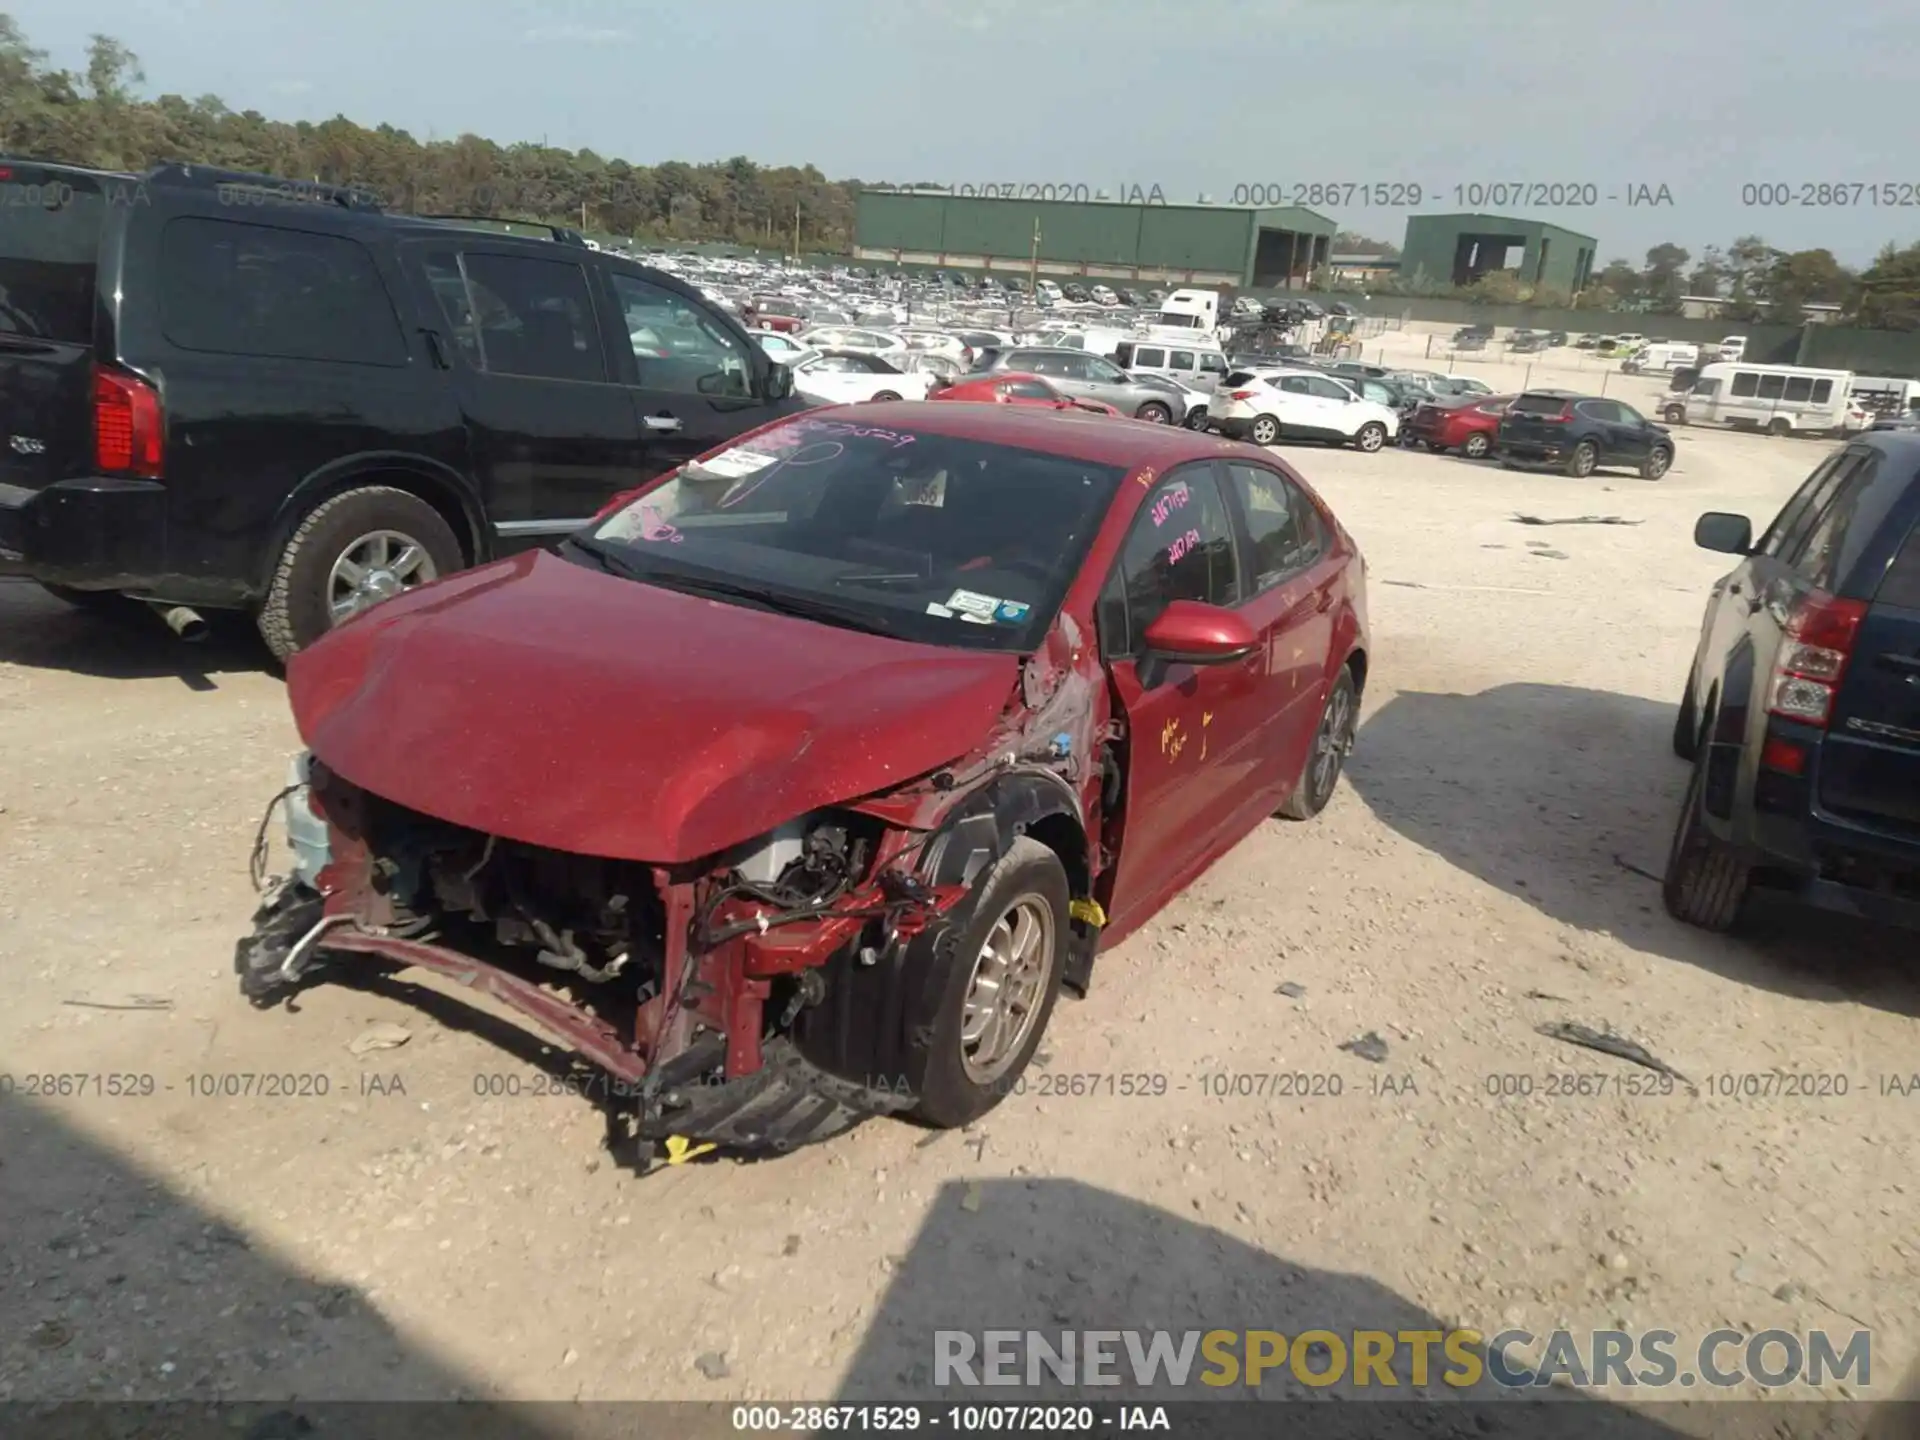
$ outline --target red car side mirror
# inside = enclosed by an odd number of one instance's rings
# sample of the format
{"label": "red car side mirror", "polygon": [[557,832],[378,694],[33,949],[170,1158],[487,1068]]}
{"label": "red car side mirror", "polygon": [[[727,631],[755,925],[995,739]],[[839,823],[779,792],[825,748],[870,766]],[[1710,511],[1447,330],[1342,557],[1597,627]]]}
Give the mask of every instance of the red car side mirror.
{"label": "red car side mirror", "polygon": [[1152,687],[1168,664],[1211,665],[1242,659],[1258,648],[1259,636],[1238,612],[1194,601],[1175,600],[1147,628],[1142,637],[1143,657],[1142,683]]}

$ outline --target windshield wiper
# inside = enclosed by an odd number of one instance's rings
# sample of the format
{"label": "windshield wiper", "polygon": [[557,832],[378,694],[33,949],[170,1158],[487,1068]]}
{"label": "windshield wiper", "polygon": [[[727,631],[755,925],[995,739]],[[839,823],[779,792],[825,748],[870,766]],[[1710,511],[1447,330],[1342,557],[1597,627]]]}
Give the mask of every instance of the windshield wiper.
{"label": "windshield wiper", "polygon": [[775,592],[761,585],[654,571],[639,578],[663,587],[716,598],[745,601],[774,612],[891,638],[901,638],[901,632],[865,611],[854,607],[837,605],[830,601]]}
{"label": "windshield wiper", "polygon": [[561,546],[588,557],[603,571],[631,579],[644,581],[651,578],[651,572],[644,570],[604,543],[585,535],[576,534],[565,537],[561,542]]}

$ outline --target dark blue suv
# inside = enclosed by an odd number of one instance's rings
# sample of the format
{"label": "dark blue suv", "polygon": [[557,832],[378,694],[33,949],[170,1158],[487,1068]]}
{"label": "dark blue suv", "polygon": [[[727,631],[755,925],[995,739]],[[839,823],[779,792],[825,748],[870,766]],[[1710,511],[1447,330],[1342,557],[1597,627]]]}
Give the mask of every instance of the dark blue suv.
{"label": "dark blue suv", "polygon": [[1675,752],[1695,765],[1674,837],[1664,888],[1666,908],[1678,918],[1710,930],[1732,930],[1756,886],[1789,892],[1811,904],[1888,923],[1920,927],[1920,433],[1875,430],[1825,458],[1755,544],[1746,517],[1711,512],[1696,522],[1696,544],[1743,558],[1713,591],[1672,739]]}

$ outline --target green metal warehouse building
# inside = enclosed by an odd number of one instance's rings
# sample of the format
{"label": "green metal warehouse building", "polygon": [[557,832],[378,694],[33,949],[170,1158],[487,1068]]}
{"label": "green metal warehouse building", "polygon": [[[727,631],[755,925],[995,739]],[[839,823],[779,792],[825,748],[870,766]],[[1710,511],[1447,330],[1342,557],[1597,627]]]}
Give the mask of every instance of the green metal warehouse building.
{"label": "green metal warehouse building", "polygon": [[961,196],[944,191],[865,191],[857,196],[854,253],[859,260],[1024,275],[1038,253],[1037,270],[1043,275],[1272,289],[1305,286],[1311,272],[1326,265],[1337,225],[1330,218],[1296,207],[1261,209],[1210,205],[1014,199]]}
{"label": "green metal warehouse building", "polygon": [[1407,222],[1399,269],[1400,277],[1461,286],[1471,284],[1489,272],[1512,268],[1507,263],[1508,252],[1517,247],[1524,251],[1518,269],[1523,283],[1572,295],[1590,283],[1597,246],[1595,238],[1542,222],[1478,214],[1411,216]]}

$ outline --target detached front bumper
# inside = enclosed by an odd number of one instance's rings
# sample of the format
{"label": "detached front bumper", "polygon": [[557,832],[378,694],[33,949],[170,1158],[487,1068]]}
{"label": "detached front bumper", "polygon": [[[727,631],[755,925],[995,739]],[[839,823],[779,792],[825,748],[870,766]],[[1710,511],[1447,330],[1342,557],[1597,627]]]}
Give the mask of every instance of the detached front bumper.
{"label": "detached front bumper", "polygon": [[338,792],[325,791],[334,821],[320,819],[309,785],[318,769],[304,754],[295,760],[278,803],[293,854],[293,874],[269,887],[249,934],[236,948],[235,966],[244,995],[263,1006],[324,972],[358,965],[374,973],[425,970],[510,1008],[606,1078],[581,1085],[584,1093],[604,1097],[642,1141],[682,1138],[749,1152],[781,1152],[834,1135],[869,1117],[910,1109],[918,1097],[874,1080],[890,1070],[841,1064],[806,1038],[805,1019],[827,994],[824,976],[854,965],[888,967],[901,977],[925,968],[926,947],[940,943],[965,886],[919,887],[903,902],[884,846],[871,881],[796,924],[755,929],[722,906],[717,934],[709,896],[715,877],[651,870],[665,922],[658,985],[635,990],[627,970],[587,979],[544,970],[530,950],[488,948],[473,930],[397,910],[380,877],[393,862],[376,858],[362,840],[361,817],[336,807]]}
{"label": "detached front bumper", "polygon": [[81,589],[142,591],[163,586],[167,578],[167,488],[160,482],[88,476],[59,482],[38,490],[0,483],[0,571]]}

